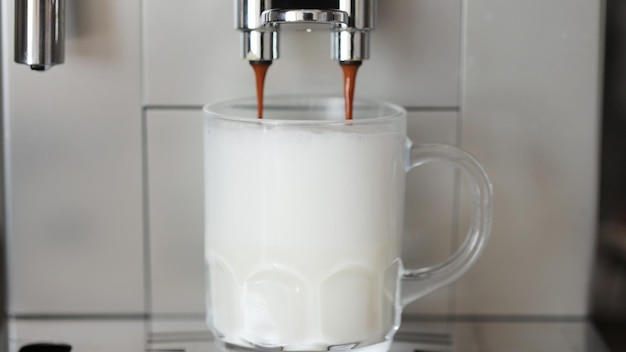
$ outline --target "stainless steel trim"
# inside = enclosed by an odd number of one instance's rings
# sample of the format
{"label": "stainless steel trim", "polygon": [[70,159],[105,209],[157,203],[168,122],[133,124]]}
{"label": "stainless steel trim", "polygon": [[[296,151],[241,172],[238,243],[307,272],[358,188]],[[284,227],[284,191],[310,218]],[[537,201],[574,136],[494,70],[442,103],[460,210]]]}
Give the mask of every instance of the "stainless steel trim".
{"label": "stainless steel trim", "polygon": [[369,58],[369,32],[365,31],[351,31],[344,30],[331,33],[331,55],[332,59],[340,61],[361,61]]}
{"label": "stainless steel trim", "polygon": [[[315,2],[304,0],[235,0],[236,28],[243,32],[243,41],[242,45],[243,57],[249,60],[272,60],[278,58],[279,41],[278,34],[282,29],[288,29],[295,24],[311,23],[318,24],[329,24],[328,28],[331,32],[331,39],[332,57],[337,60],[344,61],[360,61],[369,58],[369,31],[376,27],[377,0],[344,0]],[[319,3],[320,8],[313,8]]]}
{"label": "stainless steel trim", "polygon": [[254,30],[250,31],[242,32],[243,58],[250,61],[271,61],[279,58],[279,35],[277,31],[265,31]]}
{"label": "stainless steel trim", "polygon": [[347,26],[349,23],[349,16],[346,12],[334,10],[297,9],[299,10],[287,9],[271,9],[263,12],[261,16],[261,23],[263,26],[286,23],[304,23],[308,22],[325,23],[337,26]]}
{"label": "stainless steel trim", "polygon": [[[4,75],[4,70],[0,70],[0,168],[0,351],[7,351],[9,347],[9,330],[7,314],[8,308],[8,282],[7,278],[8,272],[7,233],[6,210],[6,198],[5,170],[5,126],[4,91],[7,85]],[[4,28],[3,23],[4,18],[3,13],[4,7],[0,5],[0,28]],[[4,67],[5,55],[0,55],[0,67]],[[0,47],[4,48],[4,36],[0,35]]]}

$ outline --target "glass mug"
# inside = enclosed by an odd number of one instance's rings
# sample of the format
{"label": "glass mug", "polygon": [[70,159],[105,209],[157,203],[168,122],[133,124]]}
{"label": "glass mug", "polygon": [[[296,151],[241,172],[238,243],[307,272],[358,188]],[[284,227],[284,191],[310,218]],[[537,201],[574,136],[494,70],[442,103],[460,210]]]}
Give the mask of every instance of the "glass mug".
{"label": "glass mug", "polygon": [[[256,101],[253,97],[205,105],[205,170],[206,204],[205,248],[207,271],[207,320],[221,347],[236,350],[328,351],[336,349],[387,350],[398,327],[403,306],[456,280],[474,263],[486,243],[491,223],[491,184],[482,166],[470,155],[454,146],[438,144],[414,145],[406,137],[406,111],[398,105],[371,101],[355,101],[354,120],[345,120],[344,99],[336,97],[283,96],[266,98],[264,120],[256,119]],[[444,263],[429,268],[405,269],[400,256],[403,228],[405,178],[408,170],[432,162],[450,163],[460,168],[470,182],[473,195],[473,212],[468,236],[461,248]]]}

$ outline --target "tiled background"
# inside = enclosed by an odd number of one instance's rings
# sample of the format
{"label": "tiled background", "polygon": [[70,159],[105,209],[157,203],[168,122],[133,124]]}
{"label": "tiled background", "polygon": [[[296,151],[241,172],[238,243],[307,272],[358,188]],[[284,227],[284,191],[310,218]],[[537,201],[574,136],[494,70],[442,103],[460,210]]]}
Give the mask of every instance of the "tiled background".
{"label": "tiled background", "polygon": [[[215,99],[253,94],[251,69],[239,57],[239,37],[233,26],[231,1],[185,0],[68,0],[68,33],[65,64],[42,74],[12,63],[13,0],[2,0],[2,81],[6,186],[9,313],[14,316],[84,314],[201,314],[203,310],[201,105]],[[444,289],[407,308],[407,312],[423,314],[496,315],[571,317],[586,316],[595,227],[598,162],[599,96],[602,2],[583,0],[381,0],[378,27],[372,36],[372,58],[362,66],[357,95],[393,101],[409,107],[409,135],[418,142],[449,142],[463,147],[483,161],[495,185],[493,238],[480,262],[452,289]],[[464,196],[452,169],[434,166],[410,173],[407,197],[407,233],[420,233],[407,238],[406,262],[412,265],[429,265],[443,259],[462,238]],[[281,43],[281,59],[271,67],[267,92],[340,93],[340,69],[329,58],[328,33],[286,33]]]}

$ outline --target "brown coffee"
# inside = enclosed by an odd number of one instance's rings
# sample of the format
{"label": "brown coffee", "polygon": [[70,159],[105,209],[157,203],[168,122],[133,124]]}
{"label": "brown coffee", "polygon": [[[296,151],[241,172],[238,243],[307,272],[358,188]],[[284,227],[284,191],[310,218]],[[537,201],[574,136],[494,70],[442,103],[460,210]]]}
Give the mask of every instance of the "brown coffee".
{"label": "brown coffee", "polygon": [[264,101],[264,87],[266,75],[270,65],[271,65],[272,61],[249,61],[254,70],[255,74],[256,83],[257,101],[257,115],[259,119],[263,119]]}
{"label": "brown coffee", "polygon": [[[343,84],[346,119],[351,121],[353,118],[353,108],[354,96],[356,85],[356,79],[357,73],[362,61],[344,61],[340,62],[343,72]],[[257,115],[259,119],[263,119],[264,103],[264,85],[267,72],[272,61],[249,61],[255,73],[257,98]]]}
{"label": "brown coffee", "polygon": [[345,104],[346,120],[353,120],[353,109],[354,95],[356,84],[356,79],[357,73],[362,61],[342,61],[340,64],[342,68],[343,72],[343,83]]}

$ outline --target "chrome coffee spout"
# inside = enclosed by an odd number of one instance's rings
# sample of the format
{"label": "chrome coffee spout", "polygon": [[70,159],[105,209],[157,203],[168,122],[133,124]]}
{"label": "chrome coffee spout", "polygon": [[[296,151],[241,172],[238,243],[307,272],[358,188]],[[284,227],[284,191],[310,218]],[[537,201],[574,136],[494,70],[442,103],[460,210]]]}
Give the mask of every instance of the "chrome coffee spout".
{"label": "chrome coffee spout", "polygon": [[18,63],[29,65],[33,70],[44,71],[53,66],[64,62],[65,4],[65,0],[15,0],[15,53],[14,60]]}
{"label": "chrome coffee spout", "polygon": [[242,33],[242,41],[243,57],[250,61],[271,61],[279,58],[279,33],[284,28],[304,26],[308,29],[321,27],[329,29],[331,33],[331,54],[332,58],[341,62],[361,61],[369,58],[369,31],[375,28],[377,0],[236,0],[236,26]]}

